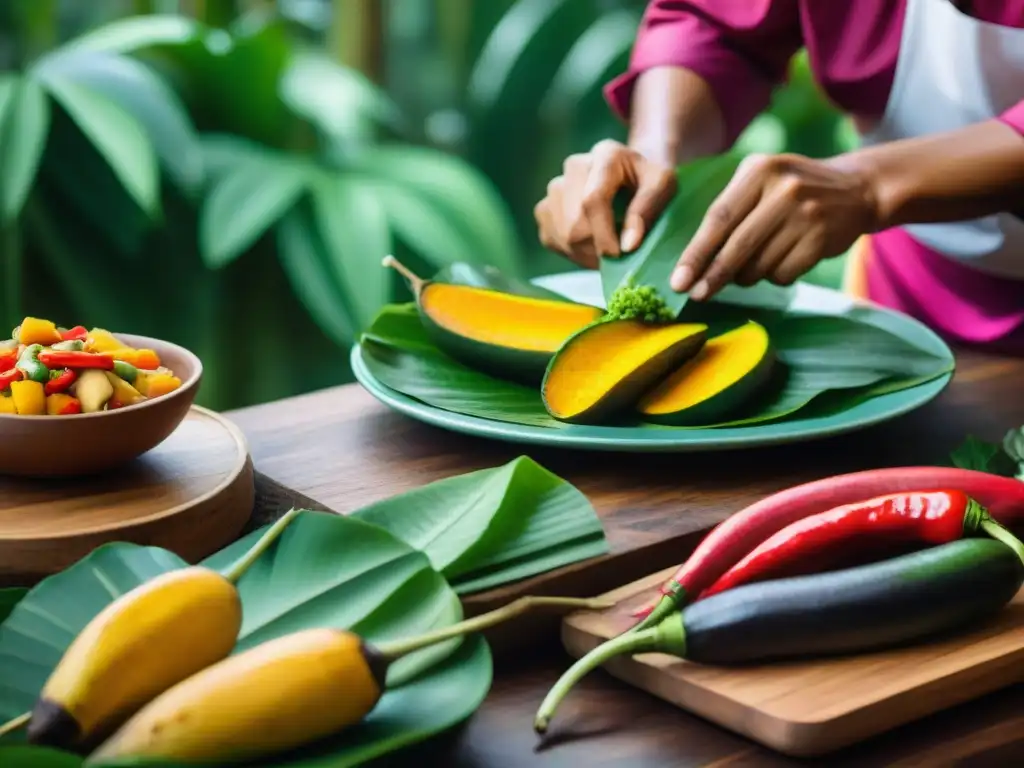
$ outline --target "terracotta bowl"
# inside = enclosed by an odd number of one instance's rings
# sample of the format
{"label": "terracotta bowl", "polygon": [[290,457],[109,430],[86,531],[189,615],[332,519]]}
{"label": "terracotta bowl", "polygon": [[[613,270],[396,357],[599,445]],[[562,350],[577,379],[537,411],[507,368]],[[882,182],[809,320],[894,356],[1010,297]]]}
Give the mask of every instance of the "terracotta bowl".
{"label": "terracotta bowl", "polygon": [[69,477],[95,474],[126,464],[159,444],[173,433],[186,416],[195,398],[202,376],[202,363],[196,355],[175,344],[151,338],[126,334],[114,334],[131,347],[152,349],[158,354],[163,365],[171,369],[183,384],[174,392],[137,404],[110,411],[64,416],[23,416],[0,414],[0,475],[28,477]]}

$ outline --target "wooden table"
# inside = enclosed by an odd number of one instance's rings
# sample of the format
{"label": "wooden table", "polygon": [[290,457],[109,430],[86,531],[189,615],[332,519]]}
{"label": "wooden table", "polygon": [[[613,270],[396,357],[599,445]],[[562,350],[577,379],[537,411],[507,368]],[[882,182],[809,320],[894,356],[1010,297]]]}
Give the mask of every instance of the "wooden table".
{"label": "wooden table", "polygon": [[[700,455],[629,455],[529,449],[531,457],[575,484],[592,500],[605,526],[612,552],[606,559],[538,581],[538,591],[596,594],[682,560],[706,529],[764,494],[810,479],[865,468],[945,461],[946,454],[969,433],[992,440],[1024,421],[1024,361],[964,351],[952,386],[934,403],[897,421],[854,434],[795,446]],[[550,625],[540,645],[499,666],[490,695],[478,713],[462,728],[403,756],[400,764],[495,767],[530,765],[645,768],[657,766],[779,766],[808,764],[786,759],[620,683],[601,672],[594,673],[566,703],[545,749],[539,751],[531,726],[533,712],[549,686],[568,662]],[[340,513],[350,512],[370,502],[443,477],[505,462],[528,449],[439,431],[388,411],[354,384],[228,414],[246,431],[257,470]],[[1005,766],[1024,762],[1024,687],[1019,686],[906,727],[827,760],[827,766]],[[501,601],[501,592],[481,597],[482,604]]]}

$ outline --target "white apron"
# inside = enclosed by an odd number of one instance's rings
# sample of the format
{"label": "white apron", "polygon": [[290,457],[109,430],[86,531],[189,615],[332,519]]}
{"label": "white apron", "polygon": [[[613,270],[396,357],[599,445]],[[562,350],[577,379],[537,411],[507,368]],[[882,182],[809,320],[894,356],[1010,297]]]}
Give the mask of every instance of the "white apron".
{"label": "white apron", "polygon": [[[1024,29],[1008,28],[972,18],[959,11],[950,0],[908,0],[895,77],[883,118],[860,136],[864,146],[963,128],[995,117],[1024,99]],[[1024,279],[1024,221],[1006,213],[962,222],[905,225],[903,229],[917,241],[950,258],[993,276]]]}

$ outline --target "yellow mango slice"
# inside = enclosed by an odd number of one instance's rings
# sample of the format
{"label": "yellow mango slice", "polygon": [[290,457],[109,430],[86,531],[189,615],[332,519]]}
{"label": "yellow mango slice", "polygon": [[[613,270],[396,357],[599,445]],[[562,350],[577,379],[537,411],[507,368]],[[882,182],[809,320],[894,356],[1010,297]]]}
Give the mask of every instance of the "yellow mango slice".
{"label": "yellow mango slice", "polygon": [[18,342],[27,345],[36,344],[49,345],[57,343],[62,340],[60,333],[54,323],[47,320],[26,316],[19,327]]}
{"label": "yellow mango slice", "polygon": [[46,412],[44,387],[41,383],[29,380],[11,382],[12,397],[18,415],[42,415]]}

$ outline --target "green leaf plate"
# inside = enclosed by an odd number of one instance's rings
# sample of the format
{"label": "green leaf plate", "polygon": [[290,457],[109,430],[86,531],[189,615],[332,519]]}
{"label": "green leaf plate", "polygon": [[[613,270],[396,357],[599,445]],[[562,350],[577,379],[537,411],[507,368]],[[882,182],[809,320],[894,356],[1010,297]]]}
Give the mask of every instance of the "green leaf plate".
{"label": "green leaf plate", "polygon": [[[443,410],[397,392],[376,379],[365,362],[363,349],[357,344],[351,350],[351,363],[356,379],[381,403],[416,420],[455,432],[520,444],[543,445],[589,450],[636,452],[684,452],[738,449],[804,441],[843,434],[891,420],[923,406],[940,394],[952,378],[952,371],[917,386],[864,399],[838,412],[812,408],[783,421],[709,429],[653,429],[646,427],[612,427],[568,425],[558,429],[492,420]],[[855,311],[860,321],[876,325],[926,351],[953,363],[953,354],[944,341],[924,325],[909,317],[880,307],[855,304],[849,297],[835,290],[800,283],[792,291],[790,309],[837,315]],[[598,272],[572,272],[538,278],[534,284],[576,301],[604,307],[605,303]],[[742,304],[742,294],[733,299]]]}

